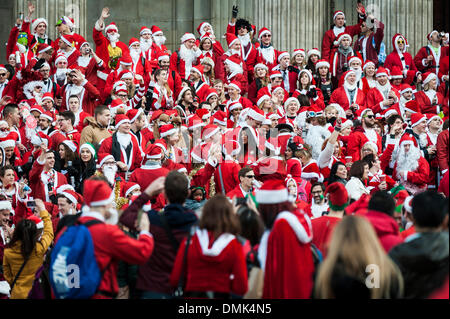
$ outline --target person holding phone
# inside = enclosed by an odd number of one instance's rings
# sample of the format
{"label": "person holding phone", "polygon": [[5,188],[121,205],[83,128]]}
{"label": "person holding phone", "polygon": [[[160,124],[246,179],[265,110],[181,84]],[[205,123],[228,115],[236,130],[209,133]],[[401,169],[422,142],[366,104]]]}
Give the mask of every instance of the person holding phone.
{"label": "person holding phone", "polygon": [[383,67],[379,67],[376,74],[376,86],[368,91],[366,98],[366,103],[367,107],[373,110],[374,114],[381,113],[389,108],[399,108],[398,103],[401,96],[397,89],[394,88],[389,81],[390,76],[387,70]]}

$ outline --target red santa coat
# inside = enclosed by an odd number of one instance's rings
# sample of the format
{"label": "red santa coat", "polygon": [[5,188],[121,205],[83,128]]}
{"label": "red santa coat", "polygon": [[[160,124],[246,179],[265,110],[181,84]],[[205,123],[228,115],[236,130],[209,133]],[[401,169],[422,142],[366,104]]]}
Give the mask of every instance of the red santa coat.
{"label": "red santa coat", "polygon": [[[421,157],[420,156],[418,168],[413,172],[407,172],[405,177],[403,175],[404,182],[402,183],[406,190],[414,195],[419,192],[424,191],[427,189],[429,178],[430,172],[430,168],[428,162],[425,158]],[[393,177],[397,179],[397,162],[394,166]]]}
{"label": "red santa coat", "polygon": [[436,147],[437,147],[437,156],[440,172],[444,173],[448,170],[450,161],[449,154],[449,131],[448,129],[444,131],[438,136]]}
{"label": "red santa coat", "polygon": [[[310,105],[315,105],[319,107],[320,109],[324,110],[326,106],[325,107],[324,97],[322,91],[314,86],[310,86],[317,92],[317,96],[314,98],[309,98],[310,102]],[[297,98],[302,95],[304,96],[309,92],[305,90],[298,90],[298,89],[293,92],[292,97]]]}
{"label": "red santa coat", "polygon": [[370,211],[363,216],[371,223],[383,247],[387,254],[393,247],[402,243],[403,239],[400,235],[398,225],[396,221],[385,213],[374,211]]}
{"label": "red santa coat", "polygon": [[443,76],[447,75],[448,77],[449,73],[449,58],[447,57],[441,56],[440,66],[439,70],[438,77],[441,82],[441,86],[444,81]]}
{"label": "red santa coat", "polygon": [[322,253],[325,259],[333,231],[333,230],[342,219],[337,217],[325,216],[320,217],[311,220],[313,237],[312,242]]}
{"label": "red santa coat", "polygon": [[[441,107],[444,114],[448,116],[449,112],[448,108],[444,103],[444,96],[439,92],[435,92],[431,98],[423,91],[419,91],[415,93],[415,98],[420,108],[420,112],[424,114],[437,114],[441,111]],[[434,97],[436,97],[437,103],[435,101],[433,104]],[[430,92],[432,91],[427,91]]]}
{"label": "red santa coat", "polygon": [[227,193],[226,196],[231,199],[236,198],[245,198],[245,196],[240,185],[236,186],[231,192]]}
{"label": "red santa coat", "polygon": [[[82,84],[83,88],[79,94],[80,106],[81,109],[92,116],[97,105],[97,99],[99,98],[100,94],[97,88],[86,80]],[[71,94],[67,90],[73,85],[68,85],[64,86],[63,90],[61,108],[68,110],[68,101]]]}
{"label": "red santa coat", "polygon": [[263,236],[258,253],[262,265],[264,269],[264,280],[263,299],[310,299],[313,286],[313,279],[314,265],[310,245],[312,238],[312,228],[310,220],[306,215],[299,211],[293,212],[283,212],[279,213],[270,232],[266,232]]}
{"label": "red santa coat", "polygon": [[[372,110],[374,114],[379,114],[386,110],[390,107],[399,108],[398,103],[398,102],[391,106],[383,106],[382,104],[385,99],[383,95],[377,87],[376,87],[369,90],[366,96],[366,107],[371,109]],[[401,100],[400,99],[400,94],[398,90],[396,88],[392,87],[391,89],[395,94],[397,97],[397,101]]]}
{"label": "red santa coat", "polygon": [[[73,32],[73,33],[70,34],[73,38],[74,43],[73,41],[74,47],[80,48],[79,47],[85,42],[87,42],[85,38],[79,34]],[[57,52],[59,49],[59,43],[60,37],[59,37],[54,41],[52,42],[52,46],[54,50],[54,52]]]}
{"label": "red santa coat", "polygon": [[[139,143],[134,135],[130,133],[132,146],[129,158],[126,154],[126,151],[121,147],[120,151],[121,151],[120,161],[127,165],[129,171],[133,171],[141,166],[142,158],[141,148],[139,147]],[[112,154],[113,135],[102,142],[98,151],[98,154]]]}
{"label": "red santa coat", "polygon": [[393,50],[386,58],[384,65],[384,67],[392,71],[394,66],[396,66],[402,71],[406,70],[406,76],[402,82],[411,85],[419,71],[416,66],[410,53],[406,52],[403,53],[398,50],[398,46],[396,42],[399,35],[394,35],[392,39]]}
{"label": "red santa coat", "polygon": [[[117,272],[118,270],[118,261],[121,260],[131,264],[142,264],[146,262],[153,252],[154,244],[153,236],[147,232],[142,232],[137,240],[128,236],[116,225],[110,225],[103,223],[88,227],[94,246],[94,254],[98,265],[103,274],[102,279],[98,288],[97,293],[91,299],[109,299],[105,295],[118,294]],[[89,212],[83,214],[78,221],[85,223],[94,220],[105,221],[99,213]]]}
{"label": "red santa coat", "polygon": [[[152,102],[151,106],[153,111],[160,110],[165,110],[172,109],[174,105],[173,96],[173,92],[172,95],[172,105],[169,105],[169,100],[170,98],[167,93],[167,90],[165,94],[163,93],[161,87],[157,84],[155,84],[155,86],[153,90],[152,98]],[[162,95],[161,101],[157,101],[159,100]]]}
{"label": "red santa coat", "polygon": [[[418,70],[419,70],[423,73],[430,72],[435,73],[437,76],[439,73],[441,57],[448,57],[448,47],[441,46],[439,51],[437,55],[433,49],[431,44],[421,48],[418,52],[414,58],[414,62]],[[429,55],[433,56],[433,60],[428,64],[427,58]]]}
{"label": "red santa coat", "polygon": [[274,52],[274,60],[272,61],[268,61],[266,60],[261,52],[261,47],[260,45],[257,49],[257,59],[256,63],[258,64],[261,63],[267,66],[270,72],[270,70],[271,70],[278,65],[278,58],[281,51],[279,51],[275,49],[272,47]]}
{"label": "red santa coat", "polygon": [[151,166],[144,165],[138,168],[132,173],[129,181],[140,185],[141,189],[144,190],[155,180],[160,177],[164,176],[164,177],[168,175],[170,171],[167,169],[159,165]]}
{"label": "red santa coat", "polygon": [[277,156],[273,156],[265,159],[257,163],[252,164],[251,167],[253,168],[257,180],[263,182],[274,179],[280,179],[284,180],[287,175],[286,168],[286,164],[282,157]]}
{"label": "red santa coat", "polygon": [[77,114],[75,114],[75,120],[74,127],[78,132],[82,132],[83,128],[88,125],[86,124],[85,126],[84,122],[85,118],[92,116],[89,113],[82,111]]}
{"label": "red santa coat", "polygon": [[[186,72],[186,63],[184,59],[183,60],[179,54],[178,50],[172,54],[170,58],[170,70],[174,70],[174,71],[178,72],[181,78],[186,79],[190,76]],[[192,67],[193,67],[199,64],[198,59],[196,61],[192,62]],[[199,55],[197,57],[201,55],[199,53]]]}
{"label": "red santa coat", "polygon": [[[29,174],[29,185],[32,190],[31,195],[34,198],[38,198],[46,202],[50,202],[50,196],[52,195],[48,190],[47,184],[44,184],[42,177],[44,167],[44,163],[40,163],[37,159],[33,164],[32,168]],[[62,185],[68,184],[66,177],[62,174],[53,170],[54,175],[53,190]]]}
{"label": "red santa coat", "polygon": [[[33,52],[34,53],[36,53],[37,49],[37,47],[39,44],[37,37],[35,33],[34,34],[35,30],[31,30],[30,25],[31,27],[31,23],[25,19],[23,22],[21,30],[23,32],[27,32],[28,36],[28,40],[29,46]],[[53,42],[46,34],[45,37],[44,43],[48,44],[48,45],[52,46]]]}
{"label": "red santa coat", "polygon": [[77,60],[73,67],[77,68],[82,70],[82,72],[89,83],[98,88],[98,84],[102,82],[100,78],[98,76],[98,72],[103,72],[107,69],[105,68],[106,64],[102,60],[98,65],[96,61],[93,57],[90,58],[88,64],[86,65],[83,61],[85,60],[80,56]]}
{"label": "red santa coat", "polygon": [[[429,160],[430,170],[430,174],[428,183],[429,187],[430,188],[434,188],[435,190],[438,186],[437,173],[439,169],[439,164],[438,159],[437,157],[433,157],[433,158],[430,162]],[[434,135],[430,132],[429,131],[425,134],[427,134],[427,143],[428,141],[427,147],[430,146],[435,146],[437,143],[437,139],[438,135]]]}
{"label": "red santa coat", "polygon": [[[240,180],[239,182],[238,174],[241,168],[239,164],[233,161],[225,161],[217,165],[213,166],[208,162],[203,169],[199,170],[193,178],[191,182],[193,186],[199,186],[203,187],[207,184],[213,174],[214,178],[216,193],[222,193],[227,194],[239,186]],[[221,180],[220,176],[222,176],[222,180]],[[223,188],[221,187],[223,182]]]}
{"label": "red santa coat", "polygon": [[[344,86],[337,88],[332,94],[330,100],[330,104],[335,103],[339,104],[346,112],[348,110],[351,104],[350,97],[346,90]],[[363,91],[359,89],[358,88],[354,98],[354,103],[355,103],[359,106],[359,110],[355,111],[357,115],[361,114],[361,112],[365,107],[365,96]]]}
{"label": "red santa coat", "polygon": [[352,38],[360,33],[362,21],[361,19],[358,24],[351,26],[343,27],[342,30],[334,26],[333,28],[325,32],[322,42],[322,51],[321,58],[331,63],[331,51],[336,48],[334,42],[339,34],[343,32],[350,34]]}
{"label": "red santa coat", "polygon": [[[243,296],[248,291],[248,283],[246,262],[243,247],[234,235],[228,234],[223,234],[215,240],[213,233],[205,230],[197,230],[192,239],[187,255],[185,280],[186,284],[185,289],[186,292],[202,292],[211,291],[221,293],[232,293],[239,296]],[[186,244],[185,238],[179,247],[170,279],[170,282],[173,287],[177,286],[183,270],[183,262]]]}
{"label": "red santa coat", "polygon": [[[93,32],[93,39],[95,43],[96,47],[96,53],[99,58],[104,61],[106,70],[109,70],[105,73],[109,73],[110,70],[115,68],[112,68],[111,61],[109,53],[109,50],[111,47],[110,41],[103,35],[102,30],[98,31],[94,25]],[[115,46],[121,50],[120,56],[123,56],[125,54],[129,54],[129,49],[127,45],[120,41],[118,41]],[[117,63],[116,68],[119,66],[119,63]]]}
{"label": "red santa coat", "polygon": [[50,137],[52,142],[52,146],[51,149],[57,151],[58,151],[58,148],[59,144],[68,139],[73,141],[80,145],[81,134],[80,134],[78,130],[74,129],[74,130],[67,133],[65,133],[59,130],[56,130],[50,133],[49,137]]}
{"label": "red santa coat", "polygon": [[[354,162],[360,160],[360,151],[364,145],[368,142],[369,142],[369,138],[367,137],[363,128],[359,127],[355,129],[355,131],[350,134],[349,139],[347,150],[347,152],[348,156],[352,156],[353,163]],[[378,153],[380,154],[382,150],[382,139],[377,133],[377,142],[376,144],[378,149]]]}
{"label": "red santa coat", "polygon": [[172,92],[173,92],[175,102],[177,100],[180,92],[181,92],[182,88],[182,80],[180,76],[177,71],[173,70],[170,70],[168,73],[168,78],[167,82]]}

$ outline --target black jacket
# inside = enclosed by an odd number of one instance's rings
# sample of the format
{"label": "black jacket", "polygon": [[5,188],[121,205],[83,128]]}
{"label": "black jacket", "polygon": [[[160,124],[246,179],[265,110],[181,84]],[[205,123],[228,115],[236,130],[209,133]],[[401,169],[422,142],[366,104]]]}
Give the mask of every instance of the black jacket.
{"label": "black jacket", "polygon": [[405,287],[404,286],[405,298],[426,298],[443,284],[449,273],[449,236],[448,232],[440,232],[438,233],[417,233],[418,237],[397,246],[392,249],[389,254],[392,259],[397,263],[403,275]]}

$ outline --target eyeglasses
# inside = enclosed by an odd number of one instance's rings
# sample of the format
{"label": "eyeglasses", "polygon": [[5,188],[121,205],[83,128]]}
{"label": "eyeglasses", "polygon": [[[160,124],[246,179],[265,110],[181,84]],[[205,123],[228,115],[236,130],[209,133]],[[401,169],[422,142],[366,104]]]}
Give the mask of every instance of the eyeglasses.
{"label": "eyeglasses", "polygon": [[0,131],[3,132],[9,131],[9,128],[7,127],[3,127],[5,128],[0,128]]}
{"label": "eyeglasses", "polygon": [[114,161],[108,161],[110,162],[105,162],[104,165],[107,166],[112,166],[116,165],[116,162]]}
{"label": "eyeglasses", "polygon": [[128,96],[129,95],[122,94],[121,95],[117,95],[117,97],[122,98],[127,98]]}
{"label": "eyeglasses", "polygon": [[270,39],[271,35],[270,34],[267,34],[262,36],[264,38],[265,37],[269,37]]}
{"label": "eyeglasses", "polygon": [[253,179],[255,178],[255,175],[249,175],[245,176],[246,178]]}

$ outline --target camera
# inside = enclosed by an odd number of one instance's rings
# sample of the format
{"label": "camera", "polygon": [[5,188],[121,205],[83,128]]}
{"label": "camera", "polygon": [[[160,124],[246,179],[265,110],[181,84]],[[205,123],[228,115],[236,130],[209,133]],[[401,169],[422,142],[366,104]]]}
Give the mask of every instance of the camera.
{"label": "camera", "polygon": [[29,200],[28,202],[27,200],[26,207],[29,208],[34,209],[36,206],[36,204],[34,200]]}

